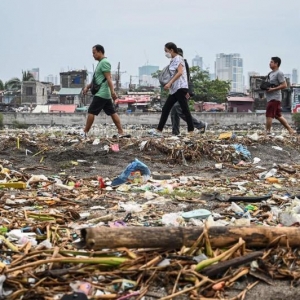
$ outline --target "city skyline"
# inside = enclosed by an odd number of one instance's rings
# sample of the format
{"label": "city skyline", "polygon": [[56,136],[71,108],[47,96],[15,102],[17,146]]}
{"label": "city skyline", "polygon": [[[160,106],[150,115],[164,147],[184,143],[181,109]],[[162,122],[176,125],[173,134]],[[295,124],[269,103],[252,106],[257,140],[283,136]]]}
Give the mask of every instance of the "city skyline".
{"label": "city skyline", "polygon": [[[131,75],[131,78],[129,82],[124,80],[120,82],[123,87],[128,87],[131,81],[138,85],[148,86],[158,86],[158,80],[151,77],[149,70],[153,70],[153,73],[162,68],[148,64],[145,65],[138,67],[137,75]],[[243,58],[237,53],[229,54],[219,53],[214,63],[215,66],[213,70],[207,67],[205,68],[202,66],[204,65],[203,58],[196,55],[189,63],[190,66],[199,66],[203,70],[209,72],[210,80],[214,80],[217,78],[221,80],[227,80],[235,82],[232,74],[228,75],[228,73],[223,79],[222,73],[218,72],[217,67],[218,56],[222,55],[225,56],[233,56],[237,55],[239,59],[241,59],[243,65]],[[59,85],[59,81],[58,78],[60,73],[65,71],[62,67],[60,72],[56,75],[50,74],[44,77],[44,80],[39,80],[40,74],[40,68],[32,68],[29,70],[22,70],[25,71],[29,71],[34,76],[35,80],[42,82],[47,82],[52,83],[55,85]],[[258,72],[252,70],[245,73],[242,67],[241,77],[238,81],[243,85],[238,89],[234,88],[230,91],[237,92],[241,92],[249,87],[249,80],[250,76],[263,76],[266,74],[261,74]],[[298,69],[294,68],[290,73],[284,73],[285,77],[289,79],[291,84],[299,84],[298,79]],[[66,72],[81,70],[86,70],[88,75],[88,82],[90,82],[92,77],[93,72],[86,69],[74,68],[75,69],[70,69]],[[112,71],[112,77],[116,76],[117,71]],[[126,72],[120,72],[120,80]],[[231,69],[233,66],[230,66]],[[133,78],[138,78],[136,79],[132,79]],[[136,82],[138,80],[138,84]]]}
{"label": "city skyline", "polygon": [[[1,36],[0,79],[6,81],[14,77],[21,77],[21,71],[39,67],[41,79],[51,74],[56,75],[62,70],[85,68],[91,71],[95,62],[92,56],[92,46],[98,43],[105,47],[107,56],[112,65],[112,71],[116,71],[119,62],[121,62],[121,71],[127,72],[121,76],[128,82],[131,75],[137,75],[138,67],[148,63],[163,68],[168,62],[164,54],[164,44],[171,41],[183,49],[185,58],[190,62],[198,54],[212,72],[216,53],[240,53],[244,61],[244,75],[253,70],[261,74],[267,74],[269,70],[269,61],[272,56],[279,56],[282,60],[281,70],[289,75],[294,68],[299,70],[300,64],[298,57],[300,42],[294,38],[299,19],[300,2],[288,0],[283,3],[278,0],[260,2],[256,0],[242,2],[238,0],[228,2],[220,1],[189,0],[187,6],[178,0],[154,0],[150,2],[139,0],[129,0],[125,2],[118,0],[104,3],[94,0],[90,0],[88,6],[81,0],[52,1],[43,3],[33,0],[22,1],[14,0],[0,0],[0,27],[5,28]],[[266,34],[266,24],[274,24],[277,32],[270,37]],[[31,30],[21,32],[19,24],[27,24],[29,20],[33,20]],[[99,18],[94,17],[104,9],[106,13]],[[6,12],[14,11],[14,18]],[[162,27],[167,22],[171,25]],[[171,22],[175,18],[177,22]]]}

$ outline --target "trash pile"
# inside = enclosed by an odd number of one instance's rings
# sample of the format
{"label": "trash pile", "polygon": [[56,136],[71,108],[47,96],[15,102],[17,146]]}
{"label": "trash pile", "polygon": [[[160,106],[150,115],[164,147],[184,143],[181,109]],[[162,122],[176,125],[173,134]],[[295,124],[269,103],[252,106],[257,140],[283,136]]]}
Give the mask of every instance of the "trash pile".
{"label": "trash pile", "polygon": [[[300,162],[298,137],[278,136],[266,137],[256,132],[240,136],[232,132],[214,133],[192,137],[176,137],[154,138],[144,137],[123,139],[94,137],[84,140],[76,136],[54,132],[34,133],[28,131],[2,134],[0,145],[0,201],[1,205],[0,230],[0,299],[102,299],[243,299],[259,281],[273,286],[275,279],[289,279],[295,288],[299,283],[299,273],[300,255],[297,249],[300,243]],[[237,292],[232,288],[241,283],[246,275],[248,280],[243,289]],[[113,166],[104,162],[113,161]]]}

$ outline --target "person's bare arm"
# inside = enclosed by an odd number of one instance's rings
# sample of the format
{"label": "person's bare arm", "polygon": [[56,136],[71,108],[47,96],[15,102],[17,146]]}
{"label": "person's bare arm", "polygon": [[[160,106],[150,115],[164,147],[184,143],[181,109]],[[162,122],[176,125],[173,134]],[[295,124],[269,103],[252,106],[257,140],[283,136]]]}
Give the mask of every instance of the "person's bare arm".
{"label": "person's bare arm", "polygon": [[114,100],[118,99],[117,98],[117,96],[114,90],[113,82],[112,81],[111,74],[110,72],[106,72],[105,74],[104,72],[104,75],[106,79],[111,92],[112,98]]}
{"label": "person's bare arm", "polygon": [[91,87],[91,83],[87,85],[83,88],[83,94],[87,94],[88,91]]}
{"label": "person's bare arm", "polygon": [[277,86],[277,87],[270,88],[266,91],[269,92],[280,90],[287,88],[287,84],[285,80],[284,82]]}

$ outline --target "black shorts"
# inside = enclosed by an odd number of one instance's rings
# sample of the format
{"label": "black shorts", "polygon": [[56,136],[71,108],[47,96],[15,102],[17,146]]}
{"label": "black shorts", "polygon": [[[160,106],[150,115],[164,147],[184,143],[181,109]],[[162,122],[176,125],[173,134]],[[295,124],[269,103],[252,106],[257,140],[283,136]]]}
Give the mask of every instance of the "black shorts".
{"label": "black shorts", "polygon": [[104,110],[105,114],[109,116],[115,113],[116,113],[113,103],[111,99],[107,99],[96,96],[94,96],[92,101],[88,109],[88,113],[90,114],[97,115],[102,111],[102,109]]}

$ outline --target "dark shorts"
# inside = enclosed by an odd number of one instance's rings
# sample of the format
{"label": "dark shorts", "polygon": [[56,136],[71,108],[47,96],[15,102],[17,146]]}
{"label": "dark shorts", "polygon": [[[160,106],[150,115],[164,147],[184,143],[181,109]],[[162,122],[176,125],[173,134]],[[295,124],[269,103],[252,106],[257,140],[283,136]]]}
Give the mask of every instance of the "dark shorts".
{"label": "dark shorts", "polygon": [[267,103],[266,113],[266,117],[271,118],[278,118],[282,116],[281,111],[281,101],[276,100],[272,100]]}
{"label": "dark shorts", "polygon": [[103,110],[104,110],[105,114],[109,116],[115,113],[116,113],[113,103],[111,99],[107,99],[96,96],[94,96],[92,101],[88,109],[88,113],[90,114],[97,115]]}

